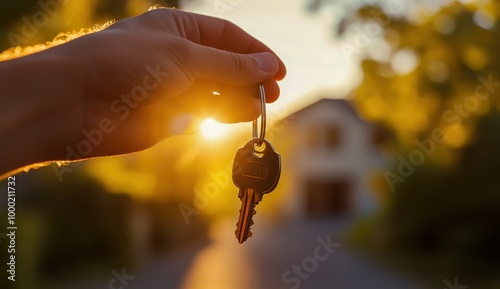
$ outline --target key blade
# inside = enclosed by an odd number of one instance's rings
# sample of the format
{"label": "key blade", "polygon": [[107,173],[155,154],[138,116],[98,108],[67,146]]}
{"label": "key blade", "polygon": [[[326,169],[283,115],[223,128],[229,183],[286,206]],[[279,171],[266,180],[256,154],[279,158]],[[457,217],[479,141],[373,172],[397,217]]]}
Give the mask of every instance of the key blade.
{"label": "key blade", "polygon": [[250,228],[253,223],[252,217],[255,215],[256,195],[255,190],[251,189],[247,189],[243,194],[241,201],[242,202],[237,227],[235,234],[238,241],[241,244],[247,240],[248,238],[252,236],[252,231],[251,233]]}

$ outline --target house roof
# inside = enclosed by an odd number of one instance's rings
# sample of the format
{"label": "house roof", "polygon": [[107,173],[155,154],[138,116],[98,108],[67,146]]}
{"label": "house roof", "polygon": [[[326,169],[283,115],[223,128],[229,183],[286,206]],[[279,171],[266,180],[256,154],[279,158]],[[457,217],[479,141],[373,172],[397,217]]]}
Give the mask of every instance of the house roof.
{"label": "house roof", "polygon": [[356,109],[350,101],[345,99],[332,99],[324,98],[301,109],[291,114],[286,118],[290,120],[298,118],[312,110],[316,107],[321,106],[329,106],[342,109],[349,114],[355,118],[363,122],[368,123],[360,117]]}

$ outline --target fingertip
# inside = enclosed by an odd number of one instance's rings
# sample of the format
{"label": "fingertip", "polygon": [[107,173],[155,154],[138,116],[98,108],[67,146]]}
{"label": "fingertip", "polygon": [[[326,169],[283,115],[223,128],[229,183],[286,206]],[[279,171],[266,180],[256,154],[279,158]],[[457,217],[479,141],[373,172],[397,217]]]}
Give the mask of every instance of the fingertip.
{"label": "fingertip", "polygon": [[266,103],[272,103],[276,101],[279,97],[280,93],[280,89],[276,81],[272,80],[269,80],[263,83],[266,95]]}
{"label": "fingertip", "polygon": [[278,70],[274,78],[277,81],[283,80],[287,73],[287,70],[285,65],[278,57],[279,66]]}

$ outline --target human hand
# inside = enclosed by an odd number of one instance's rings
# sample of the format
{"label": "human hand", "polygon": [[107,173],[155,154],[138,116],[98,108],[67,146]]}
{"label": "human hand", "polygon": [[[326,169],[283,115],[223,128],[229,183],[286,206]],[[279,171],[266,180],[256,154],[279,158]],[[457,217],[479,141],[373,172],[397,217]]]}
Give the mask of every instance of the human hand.
{"label": "human hand", "polygon": [[[9,144],[8,148],[19,150],[26,141],[34,138],[34,131],[39,133],[37,140],[41,137],[48,140],[38,146],[40,151],[49,150],[17,165],[28,165],[34,162],[53,160],[71,160],[128,153],[146,149],[172,134],[181,133],[191,118],[210,116],[224,122],[251,121],[261,113],[257,94],[257,83],[264,83],[268,103],[275,101],[280,94],[276,81],[282,79],[286,73],[285,65],[269,48],[233,24],[221,19],[169,9],[157,9],[132,18],[122,20],[101,31],[83,36],[72,41],[20,59],[0,63],[0,73],[14,75],[15,67],[25,67],[25,71],[17,71],[18,78],[11,76],[11,82],[31,71],[22,85],[24,94],[29,96],[19,103],[31,103],[31,109],[39,116],[30,118],[32,132],[21,136],[18,144]],[[68,149],[75,151],[79,154],[68,159]],[[16,94],[22,94],[18,87]],[[213,95],[214,90],[221,95]]]}
{"label": "human hand", "polygon": [[[257,117],[260,110],[256,94],[258,83],[264,82],[268,102],[275,101],[280,93],[276,80],[282,79],[286,73],[284,65],[269,48],[233,24],[220,19],[169,9],[157,9],[139,16],[119,21],[103,31],[82,37],[61,47],[69,55],[77,55],[86,74],[84,102],[85,110],[83,129],[96,129],[103,118],[110,118],[116,128],[102,144],[95,149],[94,155],[105,155],[126,153],[147,148],[165,137],[180,132],[186,120],[193,116],[211,116],[226,122],[249,121]],[[219,92],[220,96],[212,95],[213,90]],[[252,56],[260,57],[259,61]]]}

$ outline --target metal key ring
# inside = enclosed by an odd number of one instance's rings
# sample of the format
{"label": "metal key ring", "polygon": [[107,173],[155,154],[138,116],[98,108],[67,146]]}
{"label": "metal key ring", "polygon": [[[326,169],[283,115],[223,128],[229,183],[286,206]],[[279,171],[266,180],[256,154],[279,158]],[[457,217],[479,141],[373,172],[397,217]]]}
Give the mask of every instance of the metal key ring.
{"label": "metal key ring", "polygon": [[[260,84],[259,87],[260,94],[261,114],[261,128],[259,138],[256,144],[260,147],[263,143],[265,138],[266,122],[266,99],[265,92],[263,84]],[[257,138],[258,134],[257,133],[257,119],[253,120],[252,127],[253,125],[253,138]]]}

